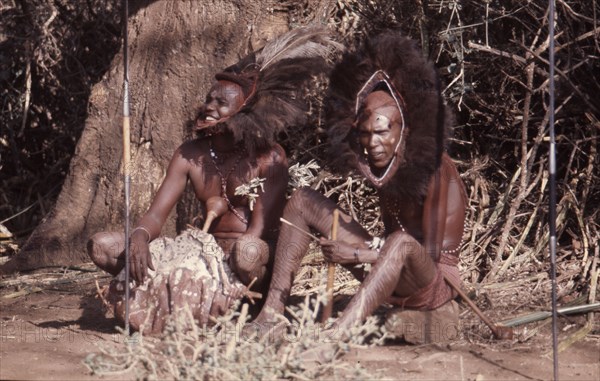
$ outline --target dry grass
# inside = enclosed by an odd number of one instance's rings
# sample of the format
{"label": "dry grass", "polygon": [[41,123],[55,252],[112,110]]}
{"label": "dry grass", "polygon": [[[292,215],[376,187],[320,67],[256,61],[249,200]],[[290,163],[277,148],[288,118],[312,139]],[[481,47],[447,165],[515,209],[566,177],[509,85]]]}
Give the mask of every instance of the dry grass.
{"label": "dry grass", "polygon": [[[352,339],[341,340],[342,333],[325,329],[315,321],[322,298],[311,299],[307,296],[299,306],[288,308],[288,314],[292,317],[287,331],[258,336],[252,324],[247,324],[247,305],[231,310],[225,315],[216,319],[213,327],[199,327],[191,321],[191,316],[185,309],[171,319],[164,335],[159,338],[144,337],[137,333],[116,348],[101,348],[99,353],[89,355],[84,362],[94,374],[117,378],[121,374],[134,374],[137,379],[261,380],[270,379],[294,379],[307,380],[320,379],[345,380],[378,379],[380,375],[369,372],[357,365],[352,366],[339,360],[340,355],[351,348],[377,342],[383,337],[375,318],[371,318],[363,325],[354,329],[346,336]],[[322,348],[325,354],[323,362],[307,361],[306,357],[316,348]]]}

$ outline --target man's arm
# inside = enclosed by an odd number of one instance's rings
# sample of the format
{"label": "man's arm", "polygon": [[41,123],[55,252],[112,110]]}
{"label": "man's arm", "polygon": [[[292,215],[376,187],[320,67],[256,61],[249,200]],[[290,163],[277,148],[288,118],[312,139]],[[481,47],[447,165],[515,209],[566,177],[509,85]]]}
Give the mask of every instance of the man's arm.
{"label": "man's arm", "polygon": [[339,240],[332,240],[321,238],[319,243],[320,243],[323,255],[328,262],[338,263],[343,265],[350,264],[368,263],[372,264],[376,262],[379,256],[379,251],[368,248],[366,244],[362,245],[358,244],[352,244]]}
{"label": "man's arm", "polygon": [[285,202],[285,194],[288,181],[288,163],[283,147],[276,145],[264,158],[259,159],[260,172],[259,177],[266,179],[264,185],[264,190],[259,190],[259,196],[253,208],[251,220],[246,234],[252,235],[258,237],[262,237],[267,229],[271,229],[277,226],[280,215],[281,216]]}
{"label": "man's arm", "polygon": [[188,161],[182,156],[181,152],[182,146],[177,149],[174,154],[169,165],[165,179],[163,181],[148,210],[138,222],[131,238],[132,253],[131,274],[134,279],[138,284],[143,282],[147,274],[147,267],[154,269],[150,256],[148,247],[148,243],[159,235],[164,224],[171,210],[180,197],[185,188],[189,167]]}
{"label": "man's arm", "polygon": [[424,202],[423,213],[423,226],[424,242],[426,251],[436,263],[439,259],[440,252],[443,248],[445,234],[448,204],[448,191],[451,172],[448,166],[453,165],[448,157],[444,154],[440,167],[432,177],[429,184],[426,198]]}

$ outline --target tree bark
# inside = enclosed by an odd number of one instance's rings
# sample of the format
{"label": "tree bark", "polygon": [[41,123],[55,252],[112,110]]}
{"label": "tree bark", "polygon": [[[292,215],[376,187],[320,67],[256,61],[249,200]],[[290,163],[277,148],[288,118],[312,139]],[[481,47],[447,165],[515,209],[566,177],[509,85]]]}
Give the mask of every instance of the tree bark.
{"label": "tree bark", "polygon": [[[274,10],[275,1],[229,0],[190,1],[177,0],[141,1],[130,1],[129,36],[129,66],[131,110],[131,213],[132,225],[145,212],[164,176],[170,158],[177,146],[192,136],[189,125],[209,88],[217,71],[234,63],[251,50],[263,45],[266,40],[288,29],[287,12]],[[54,208],[32,234],[19,253],[0,268],[0,272],[22,271],[41,267],[70,265],[88,261],[85,245],[89,236],[98,231],[109,230],[119,231],[124,229],[124,204],[121,127],[122,114],[123,55],[121,50],[100,82],[93,87],[88,104],[88,116],[65,182]],[[163,235],[175,235],[177,226],[182,226],[198,209],[192,193],[188,191],[163,228]]]}

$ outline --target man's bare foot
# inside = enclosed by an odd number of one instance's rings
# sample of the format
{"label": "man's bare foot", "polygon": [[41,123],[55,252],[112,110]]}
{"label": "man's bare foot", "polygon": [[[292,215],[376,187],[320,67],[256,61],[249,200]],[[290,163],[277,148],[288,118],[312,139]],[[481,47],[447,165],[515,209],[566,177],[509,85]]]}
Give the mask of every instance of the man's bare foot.
{"label": "man's bare foot", "polygon": [[286,318],[282,315],[269,315],[261,313],[255,320],[245,324],[240,336],[243,340],[258,341],[276,343],[283,341],[287,332],[287,328],[290,324]]}

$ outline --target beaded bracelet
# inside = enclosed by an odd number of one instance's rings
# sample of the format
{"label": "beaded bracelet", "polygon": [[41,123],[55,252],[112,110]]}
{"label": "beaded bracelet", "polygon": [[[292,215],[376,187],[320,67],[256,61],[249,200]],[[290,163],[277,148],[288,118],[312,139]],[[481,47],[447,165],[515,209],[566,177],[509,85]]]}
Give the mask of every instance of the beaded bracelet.
{"label": "beaded bracelet", "polygon": [[146,233],[148,237],[147,242],[150,242],[151,234],[150,236],[150,232],[143,226],[141,225],[132,230],[131,236],[133,236],[133,235],[137,230],[141,230],[145,232]]}

